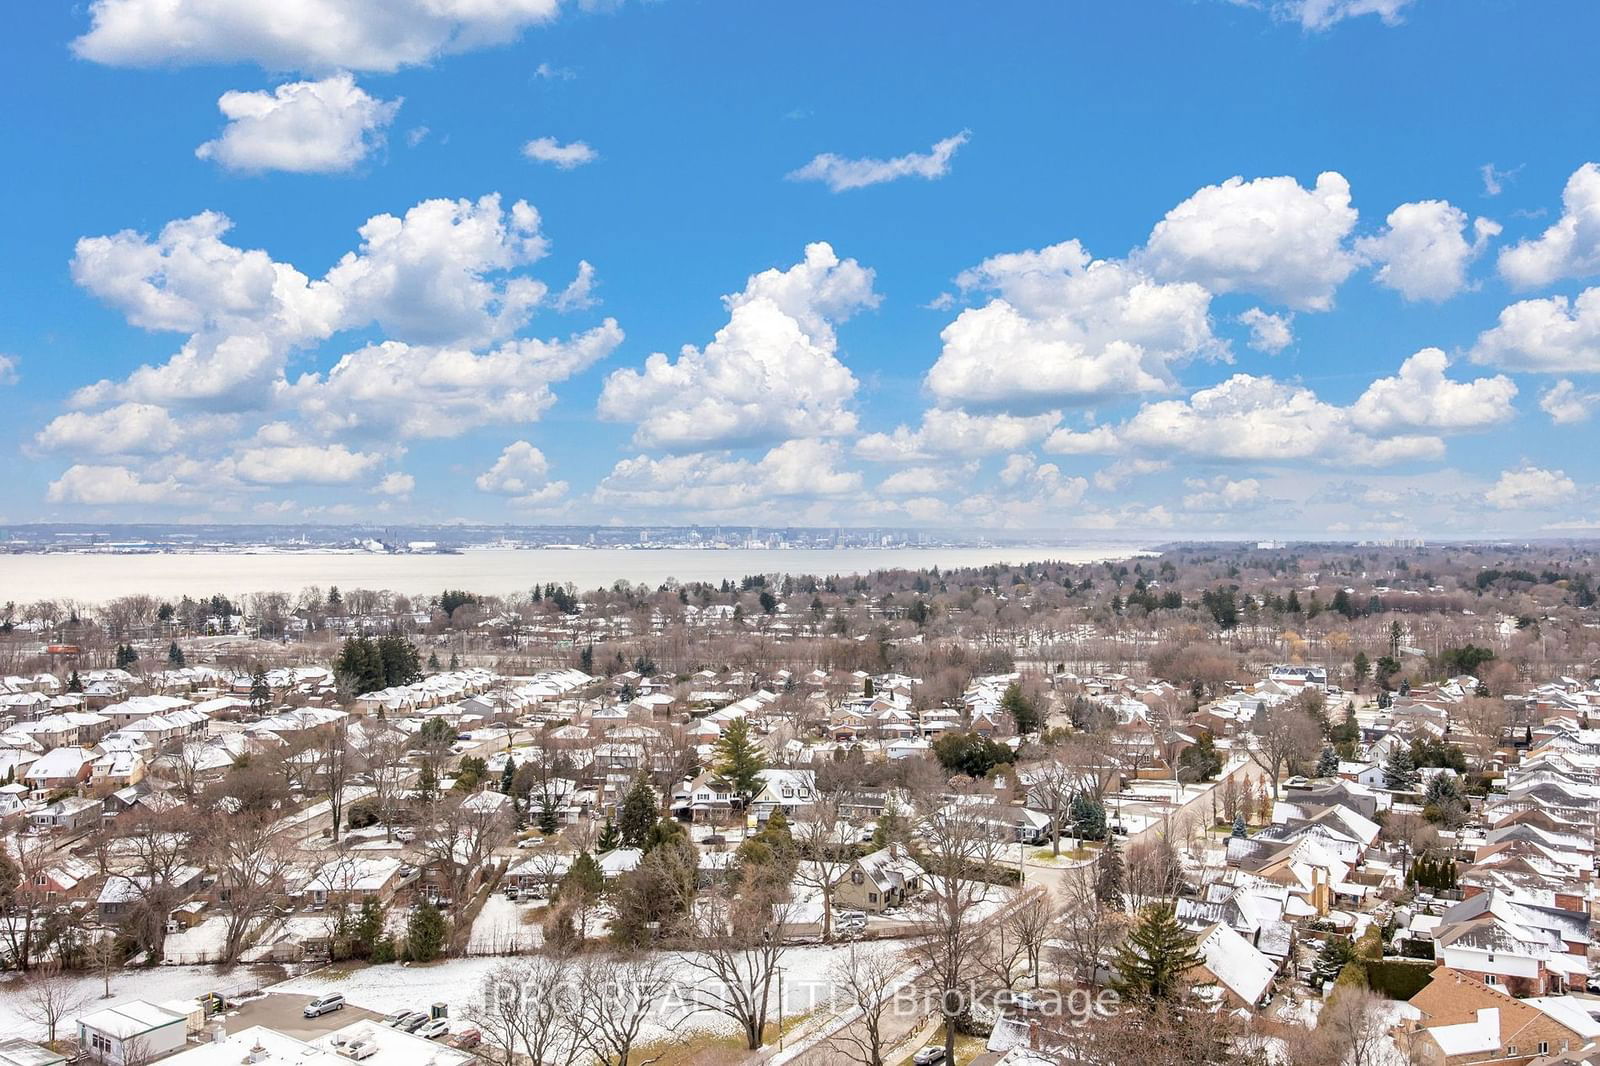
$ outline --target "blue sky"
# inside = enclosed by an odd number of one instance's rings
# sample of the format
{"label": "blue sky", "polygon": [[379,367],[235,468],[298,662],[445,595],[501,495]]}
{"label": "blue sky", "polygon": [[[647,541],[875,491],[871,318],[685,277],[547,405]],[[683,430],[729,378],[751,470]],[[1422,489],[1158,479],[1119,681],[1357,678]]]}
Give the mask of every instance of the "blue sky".
{"label": "blue sky", "polygon": [[3,520],[760,522],[1218,534],[1574,535],[1595,529],[1600,389],[1600,122],[1590,70],[1600,14],[1593,4],[1418,0],[1017,4],[998,17],[967,4],[511,1],[487,24],[475,5],[281,0],[269,22],[246,0],[97,0],[17,7],[0,42],[0,140],[10,146],[0,299],[0,450],[11,458]]}

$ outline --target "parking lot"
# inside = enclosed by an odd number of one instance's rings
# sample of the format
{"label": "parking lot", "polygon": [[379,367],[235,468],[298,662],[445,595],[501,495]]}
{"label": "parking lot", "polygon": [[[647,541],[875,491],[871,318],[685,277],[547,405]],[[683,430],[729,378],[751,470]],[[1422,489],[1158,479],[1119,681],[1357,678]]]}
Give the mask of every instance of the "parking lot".
{"label": "parking lot", "polygon": [[267,1026],[302,1040],[311,1041],[328,1033],[363,1020],[379,1021],[384,1015],[348,1004],[341,1010],[308,1019],[301,1014],[310,997],[299,995],[269,994],[261,998],[250,1001],[224,1015],[223,1019],[227,1030],[230,1034],[255,1025]]}

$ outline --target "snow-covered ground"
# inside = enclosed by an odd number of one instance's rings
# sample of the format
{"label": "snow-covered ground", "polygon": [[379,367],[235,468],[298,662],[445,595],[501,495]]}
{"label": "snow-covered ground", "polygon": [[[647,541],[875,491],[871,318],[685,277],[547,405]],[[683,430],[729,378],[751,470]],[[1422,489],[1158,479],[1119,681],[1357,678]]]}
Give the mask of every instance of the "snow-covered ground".
{"label": "snow-covered ground", "polygon": [[[468,953],[518,954],[540,946],[543,942],[541,922],[545,912],[544,905],[513,902],[500,893],[494,893],[485,902],[473,924],[468,943]],[[524,921],[532,915],[533,922]]]}
{"label": "snow-covered ground", "polygon": [[[99,976],[91,974],[71,974],[72,1000],[82,1002],[81,1008],[69,1011],[60,1031],[73,1028],[78,1015],[140,999],[155,1002],[196,997],[212,992],[233,995],[258,988],[261,983],[252,969],[240,967],[225,971],[215,967],[162,966],[154,969],[120,971],[112,976],[110,998],[103,998],[104,986]],[[0,1036],[18,1036],[28,1039],[43,1039],[46,1034],[43,1026],[29,1019],[20,978],[0,980]]]}
{"label": "snow-covered ground", "polygon": [[[436,1002],[447,1003],[451,1018],[462,1018],[476,998],[484,976],[499,966],[516,960],[487,957],[450,960],[436,964],[411,966],[397,964],[351,968],[343,966],[325,968],[270,987],[271,992],[314,996],[338,990],[354,1005],[385,1013],[403,1009],[426,1009]],[[849,947],[844,945],[795,947],[786,952],[782,960],[784,1013],[790,1017],[809,1011],[828,1001],[834,989],[833,973],[848,957]],[[708,1013],[691,1017],[687,1028],[705,1031],[733,1031],[731,1021]],[[862,942],[854,948],[859,955],[898,951],[903,946],[893,942]],[[664,954],[681,980],[694,981],[703,976],[684,964],[674,952]],[[681,993],[662,1002],[661,1015],[663,1022],[689,997]],[[658,1023],[649,1039],[665,1036],[670,1030]]]}

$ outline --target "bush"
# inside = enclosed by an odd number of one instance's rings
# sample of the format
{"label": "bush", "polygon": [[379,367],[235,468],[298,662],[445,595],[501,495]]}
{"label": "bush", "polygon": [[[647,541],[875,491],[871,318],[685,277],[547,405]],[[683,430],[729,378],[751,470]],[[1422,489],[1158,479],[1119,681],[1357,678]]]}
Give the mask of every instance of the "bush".
{"label": "bush", "polygon": [[375,802],[364,800],[351,805],[347,815],[347,826],[351,829],[362,829],[378,824],[380,820],[378,808]]}
{"label": "bush", "polygon": [[396,962],[398,955],[396,943],[392,937],[384,937],[373,946],[369,960],[374,964],[386,964]]}
{"label": "bush", "polygon": [[1367,983],[1372,990],[1393,1000],[1408,1000],[1430,982],[1434,969],[1432,961],[1415,961],[1395,959],[1369,960],[1365,964]]}

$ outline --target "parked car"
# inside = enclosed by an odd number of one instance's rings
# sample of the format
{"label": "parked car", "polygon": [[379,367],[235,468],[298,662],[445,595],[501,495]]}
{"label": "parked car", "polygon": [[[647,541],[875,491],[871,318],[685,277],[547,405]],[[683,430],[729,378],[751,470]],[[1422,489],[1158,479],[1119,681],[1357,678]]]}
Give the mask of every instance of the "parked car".
{"label": "parked car", "polygon": [[344,997],[339,994],[330,994],[315,998],[306,1004],[303,1010],[303,1018],[316,1018],[328,1013],[342,1010],[345,1005]]}
{"label": "parked car", "polygon": [[917,1066],[939,1066],[947,1061],[944,1046],[929,1045],[922,1048],[913,1055],[911,1062]]}
{"label": "parked car", "polygon": [[415,840],[416,832],[414,829],[406,827],[395,829],[394,834],[395,839],[403,843],[409,843]]}
{"label": "parked car", "polygon": [[482,1041],[482,1034],[480,1030],[474,1027],[469,1027],[453,1034],[447,1041],[451,1046],[464,1050],[469,1050],[480,1045]]}
{"label": "parked car", "polygon": [[450,1029],[448,1021],[441,1019],[433,1019],[426,1022],[415,1030],[415,1035],[429,1039],[438,1039],[449,1034]]}
{"label": "parked car", "polygon": [[360,1039],[344,1044],[337,1049],[337,1053],[347,1058],[357,1061],[361,1061],[371,1057],[378,1052],[378,1047],[371,1039]]}
{"label": "parked car", "polygon": [[413,1013],[412,1011],[403,1009],[390,1013],[381,1019],[381,1024],[389,1027],[393,1027]]}
{"label": "parked car", "polygon": [[413,1018],[407,1020],[396,1027],[401,1030],[410,1033],[415,1033],[425,1025],[432,1020],[428,1014],[421,1012],[416,1012]]}

